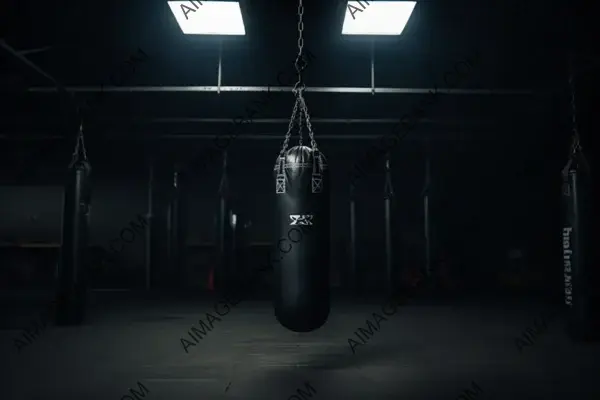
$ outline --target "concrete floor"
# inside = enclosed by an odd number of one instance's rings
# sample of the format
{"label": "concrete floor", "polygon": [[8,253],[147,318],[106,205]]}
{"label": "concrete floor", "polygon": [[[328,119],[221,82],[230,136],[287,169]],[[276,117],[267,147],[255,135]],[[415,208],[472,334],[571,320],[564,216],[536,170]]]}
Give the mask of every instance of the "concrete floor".
{"label": "concrete floor", "polygon": [[8,309],[4,308],[0,337],[0,398],[8,400],[39,400],[54,399],[119,400],[140,382],[149,390],[144,399],[152,400],[245,399],[287,399],[308,381],[316,389],[311,399],[406,399],[410,400],[455,399],[475,382],[483,391],[472,399],[600,399],[600,345],[573,345],[564,335],[564,320],[560,315],[548,323],[548,330],[536,338],[534,344],[519,353],[513,341],[549,307],[533,303],[513,302],[500,305],[463,302],[452,305],[405,305],[382,323],[379,331],[353,354],[347,341],[374,311],[381,314],[381,306],[376,303],[356,305],[346,302],[334,305],[330,319],[324,327],[310,334],[297,334],[279,327],[267,302],[243,302],[214,324],[213,330],[186,354],[180,341],[205,313],[213,310],[212,302],[196,300],[180,301],[162,299],[147,300],[121,299],[94,301],[87,324],[72,328],[49,327],[18,354],[12,340],[19,335],[19,329],[35,318],[35,309],[16,302]]}

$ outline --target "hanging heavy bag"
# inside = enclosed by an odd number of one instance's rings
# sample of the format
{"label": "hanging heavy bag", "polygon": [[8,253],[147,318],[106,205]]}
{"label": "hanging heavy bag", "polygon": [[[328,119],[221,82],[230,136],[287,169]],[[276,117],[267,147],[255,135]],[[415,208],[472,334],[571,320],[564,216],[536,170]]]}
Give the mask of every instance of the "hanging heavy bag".
{"label": "hanging heavy bag", "polygon": [[[274,166],[277,210],[277,234],[275,238],[275,260],[280,259],[274,266],[275,277],[274,284],[274,307],[276,317],[282,326],[296,332],[307,332],[320,328],[326,321],[330,310],[329,288],[330,223],[329,208],[329,179],[325,157],[318,149],[313,135],[307,108],[301,90],[296,92],[297,98],[290,125],[282,148]],[[293,124],[299,107],[306,118],[306,123],[311,140],[311,147],[303,146],[301,136],[300,145],[287,149]],[[302,131],[302,118],[299,114],[300,136]]]}
{"label": "hanging heavy bag", "polygon": [[599,313],[597,301],[593,301],[598,282],[594,269],[592,257],[593,252],[592,241],[593,236],[592,191],[590,169],[582,150],[580,136],[578,131],[576,101],[576,88],[574,78],[574,60],[571,61],[569,81],[572,124],[572,140],[569,160],[563,169],[563,197],[565,209],[565,215],[562,233],[562,245],[564,276],[564,290],[565,302],[568,307],[568,317],[567,330],[572,339],[579,340],[600,339]]}
{"label": "hanging heavy bag", "polygon": [[280,257],[280,262],[275,264],[275,297],[274,305],[276,318],[286,328],[296,332],[307,332],[318,328],[324,324],[329,314],[329,233],[330,229],[328,176],[325,157],[318,149],[302,146],[294,146],[278,158],[275,166],[278,232],[275,240],[278,248],[274,252]]}
{"label": "hanging heavy bag", "polygon": [[[277,223],[274,255],[274,313],[281,325],[294,332],[308,332],[319,328],[326,322],[330,307],[329,292],[330,228],[329,205],[329,179],[325,157],[318,149],[313,133],[309,115],[303,95],[304,87],[302,73],[307,64],[303,54],[303,0],[299,0],[298,9],[299,22],[298,55],[295,62],[298,79],[293,91],[296,99],[287,133],[274,167],[277,210]],[[288,150],[291,131],[297,120],[300,137],[299,145]],[[304,115],[311,142],[311,147],[302,146],[302,119]]]}
{"label": "hanging heavy bag", "polygon": [[83,143],[83,137],[80,131],[73,159],[69,167],[68,176],[64,194],[62,226],[62,240],[57,283],[56,321],[58,325],[80,324],[84,320],[88,270],[87,261],[87,252],[89,237],[91,193],[91,183],[90,179],[91,167],[87,160]]}
{"label": "hanging heavy bag", "polygon": [[595,311],[593,301],[594,291],[593,282],[591,236],[592,211],[591,206],[591,182],[586,163],[580,153],[576,151],[563,171],[563,198],[565,210],[565,215],[562,233],[562,245],[564,276],[564,296],[565,304],[569,307],[568,330],[573,339],[581,339],[592,336]]}

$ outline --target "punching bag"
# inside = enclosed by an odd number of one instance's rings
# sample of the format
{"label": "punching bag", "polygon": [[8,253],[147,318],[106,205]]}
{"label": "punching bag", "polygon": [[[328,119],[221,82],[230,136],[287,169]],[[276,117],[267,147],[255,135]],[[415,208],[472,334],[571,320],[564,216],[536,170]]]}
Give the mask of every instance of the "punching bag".
{"label": "punching bag", "polygon": [[575,339],[582,339],[593,336],[595,311],[593,302],[594,294],[594,278],[592,261],[591,257],[592,253],[591,243],[592,235],[591,182],[587,164],[581,154],[576,151],[563,171],[563,189],[562,193],[564,204],[565,216],[562,231],[562,245],[564,276],[564,302],[569,307],[568,328],[569,334]]}
{"label": "punching bag", "polygon": [[[68,176],[64,194],[62,226],[62,240],[58,274],[56,310],[56,324],[61,325],[70,325],[82,323],[85,313],[85,303],[87,287],[87,252],[89,236],[91,189],[91,183],[90,179],[91,167],[86,158],[84,150],[83,155],[77,154],[69,167]],[[79,142],[75,153],[79,153]]]}
{"label": "punching bag", "polygon": [[275,316],[282,326],[294,332],[309,332],[322,326],[328,318],[330,306],[329,291],[330,222],[329,209],[329,180],[325,156],[314,146],[310,147],[299,145],[283,151],[276,161],[274,168],[276,182],[277,224],[275,243],[275,249],[274,264],[274,306]]}

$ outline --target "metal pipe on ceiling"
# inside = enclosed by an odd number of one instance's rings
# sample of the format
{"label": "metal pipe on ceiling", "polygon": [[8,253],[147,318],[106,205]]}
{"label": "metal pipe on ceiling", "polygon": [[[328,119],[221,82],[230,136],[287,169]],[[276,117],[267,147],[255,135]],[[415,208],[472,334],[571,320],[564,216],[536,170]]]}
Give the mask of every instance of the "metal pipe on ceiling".
{"label": "metal pipe on ceiling", "polygon": [[[384,87],[380,88],[362,87],[306,87],[304,92],[315,93],[336,93],[359,94],[428,94],[435,91],[442,94],[465,95],[533,95],[538,92],[532,90],[510,89],[463,89],[441,88],[404,88]],[[226,92],[292,92],[293,87],[272,86],[161,86],[79,86],[75,87],[67,87],[66,90],[73,92],[87,92],[91,93],[98,92],[128,93],[145,92],[213,92],[217,93]],[[41,93],[57,91],[51,87],[31,87],[27,91]]]}
{"label": "metal pipe on ceiling", "polygon": [[[168,117],[148,118],[145,117],[141,118],[127,118],[134,123],[224,123],[232,124],[234,120],[233,118],[208,118],[186,117]],[[311,117],[311,122],[315,123],[330,124],[398,124],[399,118],[327,118]],[[451,125],[485,125],[496,124],[500,121],[470,120],[458,120],[421,118],[415,121],[420,124],[425,123]],[[252,124],[289,124],[289,118],[256,118],[252,120]]]}
{"label": "metal pipe on ceiling", "polygon": [[[111,117],[99,121],[109,125],[116,124],[120,126],[128,123],[144,125],[145,124],[183,124],[187,123],[216,124],[230,124],[234,123],[234,118],[215,118],[193,117],[139,117],[125,117],[121,118],[115,117]],[[399,118],[318,118],[311,118],[312,122],[317,124],[366,125],[393,125],[398,124]],[[435,118],[421,118],[414,121],[419,124],[453,125],[474,127],[496,125],[500,124],[504,121],[492,120],[474,120],[470,119],[458,120]],[[251,125],[270,124],[289,124],[289,118],[257,118],[252,120]],[[3,124],[13,124],[23,127],[23,121],[28,119],[22,116],[18,116],[13,119],[7,118],[3,119]],[[40,118],[34,122],[40,123]],[[48,120],[51,124],[54,120]]]}
{"label": "metal pipe on ceiling", "polygon": [[[375,140],[385,135],[387,133],[359,134],[317,134],[317,138],[327,140]],[[222,134],[163,134],[158,137],[163,139],[176,140],[213,140],[218,136],[227,136]],[[55,135],[41,135],[0,135],[0,140],[22,141],[23,140],[35,141],[50,140],[62,140],[66,137]],[[257,134],[241,134],[234,140],[283,140],[285,134],[281,133],[261,133]],[[467,135],[463,132],[442,132],[444,133],[434,134],[436,140],[475,140],[471,135]],[[102,136],[102,139],[109,140],[139,140],[143,138],[139,135],[129,133],[129,136],[122,132],[111,132]],[[489,135],[478,133],[477,136],[485,137],[489,137]],[[408,140],[413,140],[419,137],[413,135]]]}
{"label": "metal pipe on ceiling", "polygon": [[[363,134],[320,134],[316,133],[316,138],[326,140],[376,140],[388,134],[387,133]],[[218,135],[202,134],[166,134],[159,137],[166,139],[180,140],[193,139],[213,140]],[[235,138],[237,139],[248,140],[276,140],[280,141],[284,139],[284,133],[278,133],[276,134],[242,134]],[[445,133],[435,134],[436,139],[445,140],[463,140],[467,138],[464,132],[443,132]],[[418,139],[418,136],[414,136],[407,139],[409,140]],[[479,133],[478,135],[485,136]]]}
{"label": "metal pipe on ceiling", "polygon": [[29,68],[53,83],[56,86],[53,88],[49,88],[51,92],[62,91],[66,91],[62,84],[53,77],[31,61],[26,57],[27,52],[21,52],[15,49],[7,43],[4,39],[0,39],[0,48],[4,49],[4,50]]}
{"label": "metal pipe on ceiling", "polygon": [[52,50],[52,46],[47,46],[45,47],[32,49],[24,50],[19,51],[18,53],[23,56],[26,56],[30,54],[34,54],[50,50],[51,48]]}

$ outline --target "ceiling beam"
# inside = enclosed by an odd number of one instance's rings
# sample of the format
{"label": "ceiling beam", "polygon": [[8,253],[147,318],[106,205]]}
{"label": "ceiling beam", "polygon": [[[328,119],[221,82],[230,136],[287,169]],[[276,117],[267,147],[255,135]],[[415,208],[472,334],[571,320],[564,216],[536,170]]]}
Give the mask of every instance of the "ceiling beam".
{"label": "ceiling beam", "polygon": [[22,50],[18,51],[19,54],[23,56],[29,55],[30,54],[34,54],[50,50],[51,48],[52,50],[52,46],[48,46],[40,48],[26,50]]}
{"label": "ceiling beam", "polygon": [[[404,88],[384,87],[380,88],[362,87],[306,87],[304,92],[315,93],[320,93],[375,94],[428,94],[434,92],[443,94],[466,95],[534,95],[539,93],[533,90],[515,89],[465,89],[443,88]],[[211,92],[215,93],[228,92],[292,92],[294,87],[274,86],[164,86],[78,86],[74,87],[66,87],[65,89],[70,92],[85,92],[89,93],[100,92],[126,93],[145,92],[143,93],[156,92]],[[33,92],[47,93],[57,91],[57,88],[47,87],[32,87],[27,90]]]}
{"label": "ceiling beam", "polygon": [[[490,132],[484,133],[480,132],[474,133],[470,133],[463,131],[445,131],[437,133],[425,132],[414,135],[410,135],[409,141],[420,138],[446,141],[475,140],[483,138],[489,139],[496,138],[499,136]],[[46,134],[24,134],[14,133],[0,135],[0,140],[4,140],[12,142],[33,141],[45,141],[66,140],[65,136]],[[389,133],[350,134],[315,134],[316,139],[321,140],[376,140],[389,134]],[[150,135],[150,137],[172,140],[203,140],[212,141],[218,136],[228,136],[208,133],[199,134],[197,133],[166,133],[158,135]],[[282,141],[285,135],[281,132],[273,132],[269,133],[248,133],[237,136],[235,140],[277,140]],[[128,141],[133,141],[144,140],[144,136],[139,134],[133,134],[127,135],[122,132],[107,132],[100,140],[113,141],[123,140]]]}
{"label": "ceiling beam", "polygon": [[55,88],[53,88],[53,91],[59,91],[64,92],[65,90],[64,86],[53,77],[27,58],[22,52],[18,51],[8,44],[4,39],[0,39],[0,47],[30,69],[34,71],[48,80],[54,84]]}

